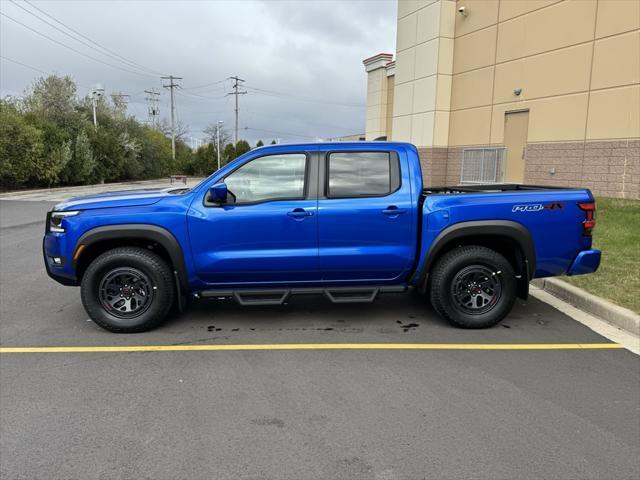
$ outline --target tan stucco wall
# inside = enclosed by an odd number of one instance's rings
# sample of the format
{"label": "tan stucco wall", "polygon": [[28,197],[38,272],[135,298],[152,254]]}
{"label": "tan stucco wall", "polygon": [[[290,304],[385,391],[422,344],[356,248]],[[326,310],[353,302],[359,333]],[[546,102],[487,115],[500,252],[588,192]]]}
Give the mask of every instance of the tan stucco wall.
{"label": "tan stucco wall", "polygon": [[[531,0],[457,0],[457,7],[466,6],[468,16],[456,15],[449,135],[449,146],[502,144],[504,140],[504,115],[506,111],[525,109],[530,111],[528,142],[583,141],[640,137],[640,0],[575,0],[553,1]],[[513,94],[516,88],[523,89],[520,97]]]}
{"label": "tan stucco wall", "polygon": [[[385,132],[391,140],[412,142],[419,147],[428,185],[443,180],[450,184],[458,183],[464,148],[470,146],[504,145],[505,113],[528,111],[524,156],[524,182],[585,185],[598,194],[639,198],[640,188],[640,0],[399,0],[395,77],[387,77],[387,98]],[[459,7],[465,7],[466,16],[458,13]]]}
{"label": "tan stucco wall", "polygon": [[[388,106],[368,102],[368,130],[394,139],[428,147],[499,144],[503,142],[505,111],[530,109],[529,142],[640,138],[640,0],[400,0],[398,4],[397,52],[395,76],[386,97]],[[466,17],[457,13],[457,8],[466,7]],[[514,94],[515,88],[523,89],[519,97]],[[381,111],[387,115],[383,126]]]}
{"label": "tan stucco wall", "polygon": [[392,139],[393,131],[392,125],[393,121],[394,95],[395,75],[387,75],[387,99],[386,120],[385,125],[386,123],[385,134],[388,139]]}
{"label": "tan stucco wall", "polygon": [[385,68],[379,68],[368,73],[367,94],[366,129],[366,140],[372,140],[386,135],[387,114],[388,100],[387,96],[388,90],[387,78]]}
{"label": "tan stucco wall", "polygon": [[446,146],[448,141],[449,115],[453,61],[453,43],[455,4],[449,0],[424,0],[420,1],[399,1],[398,6],[398,18],[397,47],[392,134],[394,140],[411,142],[419,146]]}

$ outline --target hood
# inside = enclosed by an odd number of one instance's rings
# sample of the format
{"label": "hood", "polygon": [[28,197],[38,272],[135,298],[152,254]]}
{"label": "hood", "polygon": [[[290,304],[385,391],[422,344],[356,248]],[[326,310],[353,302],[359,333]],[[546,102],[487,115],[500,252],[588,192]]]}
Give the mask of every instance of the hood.
{"label": "hood", "polygon": [[108,192],[84,196],[74,197],[56,205],[54,211],[77,210],[85,210],[90,209],[119,207],[152,205],[167,196],[177,193],[183,193],[187,189],[181,188],[170,187],[161,189],[145,189],[131,190]]}

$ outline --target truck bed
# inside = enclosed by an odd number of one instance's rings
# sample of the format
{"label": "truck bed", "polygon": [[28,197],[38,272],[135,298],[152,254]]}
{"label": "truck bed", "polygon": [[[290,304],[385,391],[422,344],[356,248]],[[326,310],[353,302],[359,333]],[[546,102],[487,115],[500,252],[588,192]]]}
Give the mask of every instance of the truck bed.
{"label": "truck bed", "polygon": [[473,185],[468,185],[446,186],[423,188],[422,195],[437,194],[454,194],[477,193],[517,192],[519,191],[526,192],[534,191],[573,190],[580,190],[579,188],[567,187],[518,184],[483,184]]}

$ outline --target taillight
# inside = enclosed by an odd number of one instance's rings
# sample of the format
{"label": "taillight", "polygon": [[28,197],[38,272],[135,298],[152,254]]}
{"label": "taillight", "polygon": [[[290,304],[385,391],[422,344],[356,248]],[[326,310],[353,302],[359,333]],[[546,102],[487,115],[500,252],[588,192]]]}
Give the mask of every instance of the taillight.
{"label": "taillight", "polygon": [[585,212],[585,219],[583,222],[583,235],[591,236],[596,224],[595,216],[596,206],[596,202],[590,202],[586,203],[578,203],[579,208]]}

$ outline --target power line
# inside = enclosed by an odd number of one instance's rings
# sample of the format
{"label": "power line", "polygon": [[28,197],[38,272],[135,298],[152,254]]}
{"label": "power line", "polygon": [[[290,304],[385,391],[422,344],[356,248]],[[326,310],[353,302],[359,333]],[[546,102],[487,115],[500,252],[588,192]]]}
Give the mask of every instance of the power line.
{"label": "power line", "polygon": [[209,86],[213,86],[221,84],[229,80],[228,78],[222,80],[210,83],[200,85],[191,87],[182,87],[182,90],[191,90],[204,88]]}
{"label": "power line", "polygon": [[[107,48],[66,24],[27,0],[22,0],[26,3],[57,23],[63,26],[70,31],[81,37],[113,56],[130,65],[152,73],[161,75],[162,73],[147,67],[129,59]],[[14,0],[11,2],[16,3]]]}
{"label": "power line", "polygon": [[[293,117],[289,116],[285,119],[288,121],[294,122],[298,124],[303,123],[312,125],[324,128],[329,128],[335,130],[343,130],[346,132],[352,132],[360,130],[362,127],[355,128],[347,127],[341,125],[321,123],[305,118]],[[265,118],[269,118],[277,121],[283,118],[280,116],[276,116],[262,113],[252,109],[246,108],[242,111],[251,113],[256,115],[263,119]]]}
{"label": "power line", "polygon": [[102,55],[109,57],[130,67],[136,68],[153,72],[153,70],[148,69],[144,66],[140,66],[122,57],[117,54],[113,54],[105,48],[88,38],[72,29],[40,9],[34,5],[29,3],[30,6],[37,9],[50,18],[76,34],[88,39],[92,43],[96,44],[102,49],[107,51],[107,54],[90,44],[65,31],[33,12],[27,9],[14,0],[10,0],[14,5],[36,18],[42,22],[60,32],[73,40],[78,42]]}
{"label": "power line", "polygon": [[218,115],[228,113],[225,111],[205,111],[195,110],[181,106],[181,110],[189,112],[195,114],[214,115]]}
{"label": "power line", "polygon": [[332,105],[348,107],[361,108],[366,105],[360,104],[349,103],[335,102],[329,101],[307,97],[303,97],[281,92],[274,91],[248,86],[246,88],[262,95],[275,97],[282,98],[291,98],[296,100],[314,103],[318,103],[328,105]]}
{"label": "power line", "polygon": [[[11,58],[1,55],[0,54],[0,58],[4,60],[8,61],[26,68],[36,71],[45,75],[53,75],[54,73],[55,72],[45,71],[27,64],[23,63]],[[78,83],[74,81],[75,84],[80,87],[89,89],[93,87],[91,87],[84,85]]]}
{"label": "power line", "polygon": [[106,62],[87,54],[67,45],[52,38],[47,35],[42,33],[15,19],[9,16],[2,12],[0,12],[0,15],[18,24],[36,34],[48,40],[72,51],[78,54],[88,58],[102,64],[124,71],[138,75],[143,76],[153,76],[151,75],[127,69],[123,67]]}
{"label": "power line", "polygon": [[319,137],[317,137],[311,136],[288,132],[275,131],[255,128],[249,127],[244,127],[244,130],[249,130],[261,132],[265,133],[269,133],[277,135],[283,135],[291,137],[306,138],[315,139]]}
{"label": "power line", "polygon": [[246,81],[237,76],[233,76],[228,78],[234,80],[234,85],[231,87],[235,90],[226,95],[234,95],[235,97],[235,143],[237,146],[238,138],[238,129],[239,109],[239,105],[238,101],[239,95],[247,94],[247,91],[239,91],[240,84]]}
{"label": "power line", "polygon": [[183,94],[201,98],[211,100],[217,100],[222,99],[226,97],[226,95],[218,96],[220,97],[212,97],[199,94],[191,92],[185,91],[185,89],[179,86],[178,87],[179,89]]}
{"label": "power line", "polygon": [[13,63],[24,67],[38,72],[47,75],[51,74],[50,73],[40,69],[23,63],[7,57],[0,55],[0,58]]}

